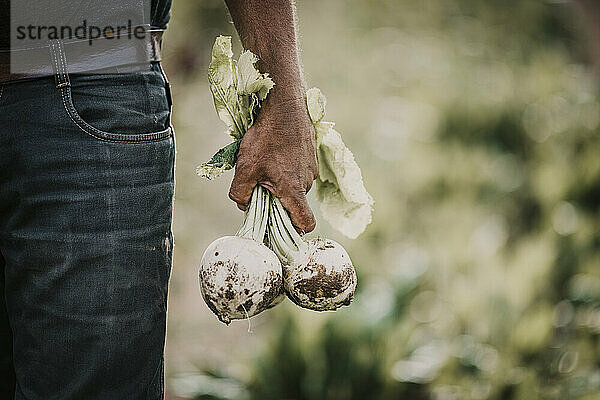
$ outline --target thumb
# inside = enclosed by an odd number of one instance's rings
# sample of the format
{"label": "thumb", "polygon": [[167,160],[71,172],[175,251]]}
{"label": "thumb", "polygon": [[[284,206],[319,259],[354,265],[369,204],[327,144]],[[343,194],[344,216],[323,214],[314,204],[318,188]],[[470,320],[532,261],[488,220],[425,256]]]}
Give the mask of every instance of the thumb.
{"label": "thumb", "polygon": [[294,197],[290,196],[284,196],[279,198],[285,209],[289,212],[292,223],[300,233],[308,233],[315,229],[316,223],[313,213],[304,194],[300,194],[302,195]]}
{"label": "thumb", "polygon": [[252,179],[248,176],[238,172],[236,167],[236,172],[233,179],[229,192],[229,198],[235,202],[241,210],[245,210],[249,202],[252,195],[253,190],[257,183],[256,179]]}

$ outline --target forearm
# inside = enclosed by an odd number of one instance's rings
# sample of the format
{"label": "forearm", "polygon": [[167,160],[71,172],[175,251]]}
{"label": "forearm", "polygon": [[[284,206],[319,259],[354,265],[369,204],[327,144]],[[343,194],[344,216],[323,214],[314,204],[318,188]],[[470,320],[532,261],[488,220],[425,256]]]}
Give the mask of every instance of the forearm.
{"label": "forearm", "polygon": [[244,47],[256,54],[259,58],[258,67],[261,72],[268,72],[276,84],[269,96],[266,106],[270,103],[274,104],[303,99],[306,90],[300,65],[296,34],[293,0],[225,0]]}

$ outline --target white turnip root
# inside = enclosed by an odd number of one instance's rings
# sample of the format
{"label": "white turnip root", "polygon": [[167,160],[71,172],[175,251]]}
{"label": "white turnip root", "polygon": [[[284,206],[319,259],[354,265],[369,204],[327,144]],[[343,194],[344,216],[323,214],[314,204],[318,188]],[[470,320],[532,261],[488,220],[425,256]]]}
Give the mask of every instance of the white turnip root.
{"label": "white turnip root", "polygon": [[322,238],[316,238],[308,241],[308,259],[305,264],[294,267],[284,266],[284,284],[287,294],[293,302],[303,307],[318,311],[334,310],[340,307],[351,303],[357,282],[356,273],[349,256],[343,247],[333,240]]}
{"label": "white turnip root", "polygon": [[292,225],[288,215],[278,199],[272,198],[270,208],[268,233],[270,246],[282,262],[285,291],[290,299],[299,306],[317,311],[335,310],[340,307],[351,303],[357,282],[357,276],[350,258],[345,250],[341,245],[330,239],[318,238],[305,242]]}
{"label": "white turnip root", "polygon": [[221,321],[227,324],[234,319],[249,318],[271,307],[282,292],[282,284],[281,265],[275,254],[264,245],[259,243],[252,239],[235,236],[226,236],[216,240],[209,245],[203,256],[199,275],[202,294],[207,305],[217,316]]}
{"label": "white turnip root", "polygon": [[217,239],[208,246],[202,258],[199,272],[200,288],[204,300],[213,313],[225,324],[229,324],[231,320],[249,318],[279,303],[284,297],[283,291],[282,268],[278,258],[263,242],[265,236],[269,210],[269,194],[258,186],[253,193],[244,223],[236,236],[227,236]]}

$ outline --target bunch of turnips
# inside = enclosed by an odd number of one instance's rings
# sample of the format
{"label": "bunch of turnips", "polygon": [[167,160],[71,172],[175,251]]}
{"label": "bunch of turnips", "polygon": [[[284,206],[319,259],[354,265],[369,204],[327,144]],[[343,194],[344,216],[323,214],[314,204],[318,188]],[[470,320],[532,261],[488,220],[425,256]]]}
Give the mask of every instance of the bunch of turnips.
{"label": "bunch of turnips", "polygon": [[[294,228],[287,212],[277,198],[260,186],[256,186],[245,214],[244,222],[236,235],[219,238],[210,244],[203,255],[199,271],[200,289],[206,303],[222,322],[228,324],[231,320],[249,318],[280,303],[286,296],[299,306],[318,311],[334,310],[351,303],[357,282],[356,273],[349,255],[339,243],[325,238],[304,239]],[[316,87],[306,93],[308,111],[315,129],[319,175],[316,182],[317,198],[320,202],[322,215],[332,226],[348,237],[357,238],[371,221],[373,200],[364,187],[361,172],[351,152],[345,146],[339,133],[333,129],[334,123],[322,121],[325,111],[325,98]],[[262,105],[274,83],[266,74],[262,74],[254,67],[257,57],[249,51],[244,51],[236,62],[233,58],[230,37],[218,36],[213,47],[208,76],[216,110],[220,118],[227,126],[227,132],[235,141],[219,150],[208,162],[197,167],[198,175],[211,179],[234,167],[242,137],[255,121]]]}

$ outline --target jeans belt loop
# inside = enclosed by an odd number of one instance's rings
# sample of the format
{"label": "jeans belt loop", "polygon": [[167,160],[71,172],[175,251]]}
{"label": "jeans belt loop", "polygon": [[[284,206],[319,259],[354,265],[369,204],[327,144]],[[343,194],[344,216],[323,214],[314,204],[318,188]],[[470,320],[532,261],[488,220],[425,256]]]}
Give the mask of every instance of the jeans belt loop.
{"label": "jeans belt loop", "polygon": [[68,72],[63,43],[62,40],[51,40],[49,44],[52,65],[56,82],[57,88],[70,85],[69,77]]}

